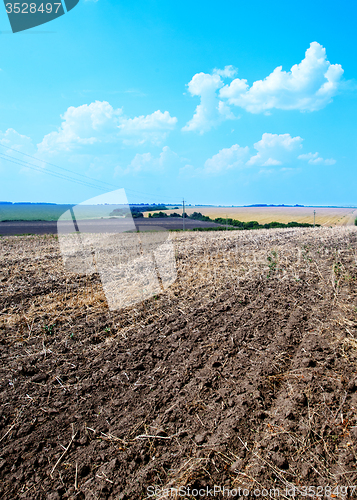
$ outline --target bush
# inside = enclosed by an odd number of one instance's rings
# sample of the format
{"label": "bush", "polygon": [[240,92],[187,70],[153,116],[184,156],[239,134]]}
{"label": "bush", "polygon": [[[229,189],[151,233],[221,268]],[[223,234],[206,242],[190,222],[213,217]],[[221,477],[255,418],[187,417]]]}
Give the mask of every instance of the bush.
{"label": "bush", "polygon": [[201,213],[199,212],[195,212],[189,216],[190,219],[204,221],[211,222],[211,219],[207,216],[205,216]]}
{"label": "bush", "polygon": [[169,217],[166,213],[159,211],[161,212],[156,212],[152,214],[150,212],[149,214],[149,218],[166,218],[164,217],[168,218]]}
{"label": "bush", "polygon": [[354,224],[357,226],[357,219],[356,217]]}
{"label": "bush", "polygon": [[[293,221],[286,224],[274,221],[264,224],[260,224],[256,221],[252,221],[244,222],[230,218],[226,218],[218,217],[213,220],[199,212],[194,212],[189,217],[190,219],[209,222],[214,222],[223,226],[228,226],[226,227],[196,228],[192,229],[195,231],[209,231],[234,230],[238,229],[243,230],[249,230],[277,228],[313,227],[313,224],[305,223],[300,223]],[[169,214],[173,217],[180,217],[180,214]],[[161,212],[159,213],[163,215],[153,215],[157,217],[166,215]],[[319,223],[314,226],[320,227]],[[355,223],[357,226],[357,217]],[[184,217],[188,217],[186,213]],[[152,217],[150,213],[148,217]]]}

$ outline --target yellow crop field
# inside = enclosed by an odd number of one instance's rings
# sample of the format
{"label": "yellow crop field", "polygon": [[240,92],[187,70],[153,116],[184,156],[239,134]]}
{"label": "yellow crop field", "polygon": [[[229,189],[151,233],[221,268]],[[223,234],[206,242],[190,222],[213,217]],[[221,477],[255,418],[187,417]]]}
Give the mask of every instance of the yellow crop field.
{"label": "yellow crop field", "polygon": [[[357,208],[324,208],[302,207],[189,207],[185,209],[188,215],[194,212],[199,212],[206,216],[208,216],[212,219],[219,217],[226,217],[242,221],[242,222],[255,221],[262,224],[275,221],[285,223],[293,221],[300,223],[313,223],[313,216],[314,210],[316,211],[315,222],[323,226],[338,226],[353,225],[354,221],[357,216]],[[182,209],[178,210],[164,211],[169,214],[175,212],[182,213]],[[147,217],[148,213],[143,215]]]}

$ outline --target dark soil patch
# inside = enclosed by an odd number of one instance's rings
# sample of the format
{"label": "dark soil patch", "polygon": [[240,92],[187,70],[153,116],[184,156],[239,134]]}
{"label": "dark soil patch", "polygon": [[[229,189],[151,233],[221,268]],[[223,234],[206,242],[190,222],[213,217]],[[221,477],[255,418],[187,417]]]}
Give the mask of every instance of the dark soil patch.
{"label": "dark soil patch", "polygon": [[[25,235],[32,234],[36,235],[51,234],[57,234],[57,221],[0,221],[0,236],[21,235]],[[179,230],[183,229],[183,220],[179,218],[154,218],[150,219],[146,218],[134,219],[137,228],[141,226],[144,230],[150,230],[150,227],[156,226],[168,230]],[[185,219],[185,228],[187,229],[200,228],[219,227],[222,225],[212,222],[208,222]]]}
{"label": "dark soil patch", "polygon": [[[56,240],[26,240],[30,250],[16,259],[14,253],[24,242],[24,238],[3,240],[3,268],[1,279],[1,410],[0,490],[3,498],[48,499],[104,499],[167,498],[150,495],[154,488],[189,486],[200,490],[218,485],[249,490],[279,488],[282,494],[288,488],[349,486],[346,498],[353,497],[353,486],[357,480],[356,458],[357,448],[357,300],[356,231],[332,241],[333,231],[321,230],[326,240],[306,249],[305,242],[292,234],[289,241],[281,241],[309,255],[298,264],[291,263],[299,277],[290,272],[283,274],[278,265],[272,270],[267,259],[263,274],[256,273],[241,280],[238,287],[225,275],[219,283],[203,281],[193,294],[187,291],[184,278],[190,265],[194,271],[203,261],[204,245],[186,253],[178,241],[179,280],[166,295],[146,301],[134,309],[108,314],[98,277],[67,275],[62,270]],[[212,246],[212,254],[218,270],[234,250],[239,235],[214,236],[225,245],[225,253]],[[41,258],[35,259],[34,245],[42,244]],[[190,235],[184,235],[181,240],[186,244]],[[264,240],[259,251],[268,243]]]}

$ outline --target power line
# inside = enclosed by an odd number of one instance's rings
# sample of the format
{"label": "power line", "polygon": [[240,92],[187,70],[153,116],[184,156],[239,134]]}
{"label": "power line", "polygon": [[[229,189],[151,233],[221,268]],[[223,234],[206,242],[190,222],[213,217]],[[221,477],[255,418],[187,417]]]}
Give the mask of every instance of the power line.
{"label": "power line", "polygon": [[[65,174],[58,173],[48,169],[43,169],[40,167],[36,166],[32,163],[26,161],[4,153],[0,153],[0,158],[6,161],[34,170],[65,180],[103,191],[107,191],[108,188],[86,181],[87,180],[101,183],[116,189],[120,189],[119,186],[103,181],[95,179],[86,175],[74,172],[70,170],[32,156],[10,147],[0,144],[3,147],[45,164],[65,171],[83,178],[85,180],[76,179]],[[157,198],[158,194],[146,193],[126,188],[125,191],[150,197]],[[163,195],[158,195],[162,198],[172,201],[171,197]],[[181,203],[175,203],[179,205]]]}
{"label": "power line", "polygon": [[80,184],[85,186],[103,190],[103,192],[107,190],[102,187],[101,187],[76,179],[72,179],[69,177],[62,174],[53,172],[48,170],[44,170],[39,167],[34,166],[31,164],[27,162],[21,161],[23,160],[17,161],[13,159],[5,158],[4,158],[2,153],[0,153],[0,158],[4,159],[4,160],[21,166],[27,168],[54,176],[55,177]]}
{"label": "power line", "polygon": [[[83,174],[77,173],[65,168],[46,161],[40,159],[36,157],[22,152],[13,148],[0,144],[0,146],[18,153],[30,158],[48,165],[68,172],[75,175],[88,179],[92,181],[99,182],[103,184],[105,184],[111,187],[114,187],[119,188],[113,184],[112,184],[92,178],[89,176]],[[8,155],[5,155],[10,157],[11,158],[15,158]],[[6,154],[4,153],[0,153],[1,154]],[[21,160],[19,161],[23,161],[25,160]]]}

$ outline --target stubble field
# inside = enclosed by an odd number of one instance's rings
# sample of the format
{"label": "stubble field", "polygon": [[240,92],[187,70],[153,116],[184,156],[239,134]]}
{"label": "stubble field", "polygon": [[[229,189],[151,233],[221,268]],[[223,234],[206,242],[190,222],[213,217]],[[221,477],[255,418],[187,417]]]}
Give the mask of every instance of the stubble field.
{"label": "stubble field", "polygon": [[[87,276],[64,271],[56,237],[30,236],[0,238],[0,345],[1,351],[0,490],[2,498],[47,499],[104,499],[169,498],[169,488],[203,489],[218,486],[251,492],[278,488],[282,499],[293,487],[298,499],[309,485],[331,498],[353,498],[357,475],[357,228],[353,227],[246,231],[223,233],[172,233],[179,277],[167,291],[130,308],[110,314],[98,275]],[[189,493],[181,498],[196,498]]]}

